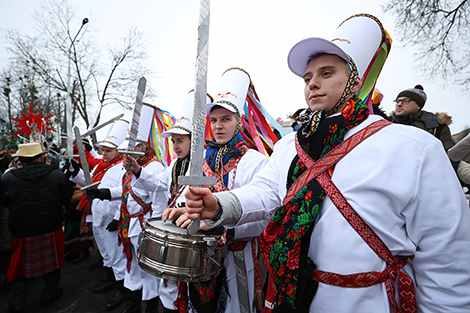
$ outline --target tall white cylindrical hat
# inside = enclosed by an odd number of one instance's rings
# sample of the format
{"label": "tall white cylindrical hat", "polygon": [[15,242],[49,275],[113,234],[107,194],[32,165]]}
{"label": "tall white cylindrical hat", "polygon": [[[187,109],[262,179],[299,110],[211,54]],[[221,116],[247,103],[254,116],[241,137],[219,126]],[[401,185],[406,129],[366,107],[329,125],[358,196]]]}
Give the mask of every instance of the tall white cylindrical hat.
{"label": "tall white cylindrical hat", "polygon": [[[166,138],[175,134],[187,135],[191,135],[193,127],[194,100],[194,90],[189,91],[182,108],[183,114],[176,122],[173,127],[173,128],[162,133],[161,136]],[[206,104],[210,104],[213,100],[213,99],[208,93],[206,99]]]}
{"label": "tall white cylindrical hat", "polygon": [[246,97],[248,92],[251,80],[249,74],[241,68],[234,68],[227,69],[222,75],[217,95],[214,99],[214,101],[206,106],[206,113],[209,115],[213,107],[218,106],[222,107],[232,112],[237,113],[240,118],[243,114]]}
{"label": "tall white cylindrical hat", "polygon": [[[152,104],[142,103],[141,113],[140,116],[137,135],[136,140],[136,145],[144,143],[145,145],[148,141],[151,130],[154,114],[155,108]],[[120,150],[127,150],[129,143],[129,137],[130,135],[128,130],[126,138],[120,145],[118,148]]]}
{"label": "tall white cylindrical hat", "polygon": [[314,55],[323,53],[336,55],[348,62],[350,57],[356,65],[359,75],[362,79],[376,53],[380,47],[385,36],[385,31],[380,21],[371,15],[359,14],[346,19],[336,30],[329,40],[321,38],[315,37],[305,39],[297,43],[290,51],[288,57],[288,65],[292,72],[301,77],[305,74],[305,70],[310,57]]}
{"label": "tall white cylindrical hat", "polygon": [[97,147],[101,147],[118,148],[126,138],[128,134],[129,122],[123,119],[118,119],[111,125],[106,136],[103,140],[96,144]]}
{"label": "tall white cylindrical hat", "polygon": [[137,137],[136,139],[137,143],[147,143],[148,141],[151,130],[153,118],[154,118],[155,106],[151,105],[152,104],[143,103],[142,106]]}

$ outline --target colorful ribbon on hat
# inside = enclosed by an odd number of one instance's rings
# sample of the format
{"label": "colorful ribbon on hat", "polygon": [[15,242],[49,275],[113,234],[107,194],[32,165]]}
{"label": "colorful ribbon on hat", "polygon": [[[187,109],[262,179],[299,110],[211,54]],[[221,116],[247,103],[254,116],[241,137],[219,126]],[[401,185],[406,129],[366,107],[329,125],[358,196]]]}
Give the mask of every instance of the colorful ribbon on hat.
{"label": "colorful ribbon on hat", "polygon": [[165,138],[161,136],[163,132],[173,128],[173,126],[176,120],[172,114],[165,110],[163,110],[154,106],[154,117],[151,124],[151,130],[148,142],[149,146],[153,148],[155,152],[157,159],[163,163],[164,165],[169,166],[174,158],[176,158],[176,155],[173,151],[173,146],[170,138]]}
{"label": "colorful ribbon on hat", "polygon": [[[250,82],[249,89],[246,98],[244,108],[242,114],[241,123],[247,132],[240,132],[248,146],[253,147],[261,153],[269,157],[273,150],[274,145],[279,139],[274,133],[272,127],[274,127],[281,135],[281,137],[287,134],[283,127],[270,115],[261,103],[252,82]],[[206,142],[212,141],[214,137],[210,124],[209,115],[206,119],[205,138]]]}
{"label": "colorful ribbon on hat", "polygon": [[358,98],[369,107],[369,114],[373,114],[373,106],[372,102],[373,92],[379,75],[387,58],[391,48],[392,40],[389,34],[383,27],[382,23],[375,17],[371,15],[367,14],[360,14],[361,16],[365,16],[370,18],[377,22],[382,31],[382,42],[364,74],[362,81],[363,81],[363,85],[358,94]]}
{"label": "colorful ribbon on hat", "polygon": [[245,118],[242,118],[242,124],[249,134],[242,132],[242,135],[245,141],[252,146],[256,147],[259,152],[269,157],[273,150],[274,145],[279,139],[274,133],[271,125],[277,129],[281,135],[285,134],[284,130],[264,108],[261,104],[258,96],[252,82],[250,82],[249,88],[244,108],[244,114]]}

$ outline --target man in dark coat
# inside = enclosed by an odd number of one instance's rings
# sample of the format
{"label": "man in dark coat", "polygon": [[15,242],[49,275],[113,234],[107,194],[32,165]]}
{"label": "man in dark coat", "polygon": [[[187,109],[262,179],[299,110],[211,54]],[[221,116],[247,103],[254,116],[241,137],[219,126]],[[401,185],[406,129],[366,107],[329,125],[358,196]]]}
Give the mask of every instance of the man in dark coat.
{"label": "man in dark coat", "polygon": [[0,177],[0,203],[9,208],[9,229],[11,233],[13,251],[9,269],[7,275],[12,284],[8,301],[9,305],[8,312],[18,312],[25,306],[27,293],[26,278],[43,276],[44,282],[44,287],[41,293],[40,305],[45,306],[61,296],[62,290],[60,286],[60,268],[65,266],[64,239],[62,224],[64,207],[70,200],[74,189],[72,185],[65,177],[63,173],[49,165],[44,164],[45,152],[41,143],[27,143],[19,146],[19,151],[16,155],[24,165],[22,168],[12,170]]}
{"label": "man in dark coat", "polygon": [[426,102],[427,98],[424,88],[420,85],[416,85],[414,88],[410,88],[400,92],[394,101],[396,105],[395,111],[391,115],[391,120],[396,123],[414,126],[422,129],[432,134],[442,142],[446,151],[454,145],[449,127],[452,122],[452,118],[445,113],[433,113],[422,110]]}

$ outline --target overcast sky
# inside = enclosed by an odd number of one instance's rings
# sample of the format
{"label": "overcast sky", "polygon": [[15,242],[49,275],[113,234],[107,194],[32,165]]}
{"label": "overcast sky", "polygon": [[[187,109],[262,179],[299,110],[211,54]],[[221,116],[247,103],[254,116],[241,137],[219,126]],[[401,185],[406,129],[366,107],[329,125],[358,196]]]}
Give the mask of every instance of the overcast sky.
{"label": "overcast sky", "polygon": [[[453,117],[452,133],[457,133],[470,126],[468,99],[459,89],[447,85],[438,78],[424,77],[414,65],[413,53],[416,48],[400,41],[391,15],[382,11],[380,4],[386,1],[344,0],[317,1],[313,0],[211,0],[208,75],[208,92],[215,97],[221,75],[229,67],[241,67],[249,73],[262,103],[274,117],[283,117],[306,105],[303,96],[303,81],[288,70],[287,55],[293,45],[304,38],[318,36],[328,38],[345,18],[358,13],[370,13],[379,18],[393,39],[392,49],[377,84],[384,95],[382,106],[388,113],[394,109],[393,100],[400,91],[421,84],[429,97],[424,109],[433,112],[446,112]],[[157,91],[158,97],[153,103],[178,117],[187,92],[194,87],[199,1],[195,0],[75,0],[69,0],[77,10],[75,23],[78,30],[84,17],[89,18],[85,35],[99,38],[104,48],[112,45],[127,33],[129,26],[137,26],[148,38],[149,66],[156,75],[147,78],[147,84]],[[0,29],[14,29],[27,34],[35,34],[32,13],[40,7],[40,0],[3,1]],[[0,37],[0,69],[8,64],[8,55],[4,47],[5,41]],[[106,116],[112,117],[117,112],[105,111]]]}

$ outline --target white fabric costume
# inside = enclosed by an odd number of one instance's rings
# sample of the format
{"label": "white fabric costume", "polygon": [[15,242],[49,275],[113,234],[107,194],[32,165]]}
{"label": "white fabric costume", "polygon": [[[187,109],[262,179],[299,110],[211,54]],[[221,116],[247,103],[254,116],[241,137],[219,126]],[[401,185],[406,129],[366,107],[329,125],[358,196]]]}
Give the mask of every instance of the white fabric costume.
{"label": "white fabric costume", "polygon": [[122,193],[122,177],[125,172],[121,161],[107,170],[98,186],[101,189],[106,188],[110,190],[111,196],[111,200],[107,200],[93,199],[91,208],[92,214],[86,217],[86,222],[92,222],[93,228],[93,234],[100,253],[103,258],[103,267],[112,267],[115,277],[117,281],[124,279],[124,275],[126,263],[121,257],[122,251],[122,247],[118,246],[118,231],[111,232],[106,229],[107,225],[112,221],[116,213],[120,209]]}
{"label": "white fabric costume", "polygon": [[[167,207],[170,186],[171,182],[168,178],[171,173],[172,166],[176,160],[175,159],[169,167],[158,170],[158,172],[150,170],[151,168],[144,167],[141,172],[139,178],[135,179],[135,175],[132,182],[133,188],[144,191],[153,190],[155,196],[153,204],[159,207],[153,211],[152,217],[156,217],[161,216],[163,212]],[[164,280],[141,270],[142,274],[149,278],[144,282],[149,283],[147,288],[144,284],[144,289],[154,288],[154,291],[151,298],[158,296],[165,307],[170,309],[174,309],[173,303],[177,297],[177,289],[176,282],[168,281],[166,288],[163,281]],[[146,292],[150,295],[151,289]],[[135,241],[137,241],[139,237],[135,237]],[[136,251],[139,245],[135,245]],[[143,300],[145,300],[143,295]]]}
{"label": "white fabric costume", "polygon": [[[249,183],[258,171],[264,167],[268,161],[267,157],[255,150],[249,149],[240,160],[236,169],[236,174],[234,179],[233,168],[229,173],[228,190],[241,187]],[[226,312],[240,313],[240,309],[236,273],[236,268],[234,258],[234,252],[229,250],[225,259],[224,264],[226,270],[228,289],[230,295],[227,300]],[[268,223],[269,219],[252,220],[248,223],[235,227],[235,241],[245,238],[251,239],[260,235]],[[252,242],[249,240],[243,251],[245,259],[245,266],[246,268],[249,303],[253,305],[255,291],[254,286],[255,274],[252,249]]]}
{"label": "white fabric costume", "polygon": [[[470,312],[470,213],[462,190],[440,141],[429,134],[414,127],[392,124],[368,138],[337,163],[332,177],[333,181],[354,209],[385,243],[394,255],[414,256],[414,260],[406,265],[404,270],[414,281],[419,312]],[[327,196],[318,212],[316,224],[312,234],[308,255],[319,270],[347,274],[384,270],[386,266],[353,229]],[[287,172],[296,153],[293,132],[278,142],[267,165],[249,184],[218,197],[222,206],[233,206],[233,195],[237,196],[243,211],[237,225],[270,218],[281,205],[286,192]],[[359,312],[390,313],[391,309],[384,284],[363,288],[341,288],[320,283],[309,312],[322,313]],[[371,115],[366,121],[348,131],[346,138],[381,117]],[[221,220],[227,220],[225,209]]]}
{"label": "white fabric costume", "polygon": [[[127,289],[134,291],[142,289],[142,300],[146,301],[155,298],[159,296],[159,279],[140,268],[137,261],[138,239],[142,228],[138,217],[131,217],[129,224],[128,236],[132,244],[132,258],[130,271],[125,270],[124,285]],[[149,211],[143,218],[144,223],[148,218],[160,216],[166,208],[167,198],[166,191],[168,186],[164,185],[158,185],[153,189],[143,189],[135,186],[137,180],[134,174],[131,181],[132,189],[135,195],[145,203],[152,203],[152,216]],[[166,170],[161,163],[157,161],[153,161],[142,168],[142,172],[149,176],[155,175],[159,175]],[[127,204],[127,209],[130,215],[139,214],[143,209],[129,193]],[[121,257],[127,262],[125,255],[122,250],[122,246],[120,246],[121,253]],[[120,209],[113,219],[120,220]]]}

